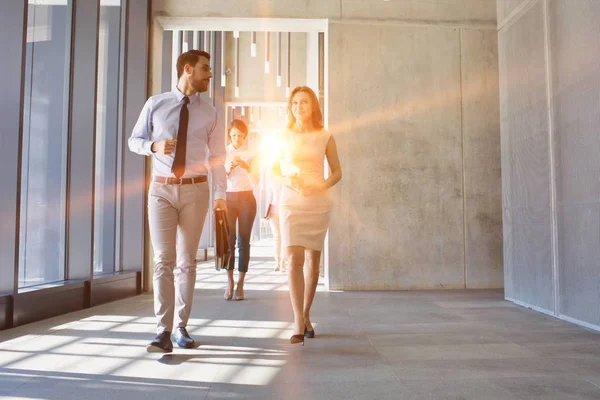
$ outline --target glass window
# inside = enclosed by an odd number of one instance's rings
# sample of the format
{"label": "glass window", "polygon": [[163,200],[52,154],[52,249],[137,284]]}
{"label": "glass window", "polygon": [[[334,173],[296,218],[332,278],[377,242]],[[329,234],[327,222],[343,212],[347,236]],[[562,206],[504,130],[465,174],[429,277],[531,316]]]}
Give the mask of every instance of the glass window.
{"label": "glass window", "polygon": [[23,287],[64,280],[65,272],[66,191],[69,90],[72,9],[72,0],[49,2],[42,0],[29,0],[28,9],[23,127],[22,168],[20,192],[21,197],[19,266],[19,287]]}
{"label": "glass window", "polygon": [[115,271],[115,252],[117,165],[117,145],[119,98],[119,75],[121,31],[121,0],[101,0],[100,6],[98,54],[96,135],[95,158],[95,200],[94,233],[94,274],[110,273]]}

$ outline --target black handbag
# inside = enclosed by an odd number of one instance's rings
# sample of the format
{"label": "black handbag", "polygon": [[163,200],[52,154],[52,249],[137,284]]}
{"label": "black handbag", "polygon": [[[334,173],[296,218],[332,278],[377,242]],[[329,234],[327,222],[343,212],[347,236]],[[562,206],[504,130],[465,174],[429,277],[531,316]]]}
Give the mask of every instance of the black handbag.
{"label": "black handbag", "polygon": [[216,240],[215,249],[215,268],[217,271],[228,268],[229,260],[229,245],[228,241],[229,233],[229,229],[226,211],[220,210],[215,210],[215,236]]}

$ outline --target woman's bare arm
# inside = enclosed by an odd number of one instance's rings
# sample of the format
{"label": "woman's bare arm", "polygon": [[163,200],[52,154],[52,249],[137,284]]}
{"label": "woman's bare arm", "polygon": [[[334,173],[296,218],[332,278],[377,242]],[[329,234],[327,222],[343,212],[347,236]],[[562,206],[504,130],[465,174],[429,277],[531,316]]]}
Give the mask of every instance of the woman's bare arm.
{"label": "woman's bare arm", "polygon": [[327,159],[331,172],[330,176],[326,179],[325,184],[328,189],[338,183],[342,178],[342,171],[337,149],[337,145],[333,136],[330,136],[326,148],[326,155]]}

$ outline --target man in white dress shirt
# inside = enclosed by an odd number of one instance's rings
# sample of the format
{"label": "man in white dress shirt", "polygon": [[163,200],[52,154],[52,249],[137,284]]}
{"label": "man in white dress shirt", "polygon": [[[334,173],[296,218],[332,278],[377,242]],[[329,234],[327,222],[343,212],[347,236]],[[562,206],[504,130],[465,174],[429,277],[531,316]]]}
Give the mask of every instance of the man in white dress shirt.
{"label": "man in white dress shirt", "polygon": [[208,208],[210,190],[207,181],[207,174],[211,172],[215,199],[214,208],[225,210],[226,177],[224,167],[226,153],[223,125],[214,108],[195,93],[207,91],[212,75],[210,65],[210,55],[204,51],[191,50],[180,55],[176,64],[178,79],[177,88],[172,91],[150,97],[143,108],[129,140],[130,151],[153,158],[152,177],[148,195],[148,214],[150,233],[154,254],[154,309],[157,320],[157,336],[147,347],[148,352],[172,353],[171,334],[179,347],[192,348],[195,343],[186,330],[187,323],[190,316],[196,278],[196,254]]}

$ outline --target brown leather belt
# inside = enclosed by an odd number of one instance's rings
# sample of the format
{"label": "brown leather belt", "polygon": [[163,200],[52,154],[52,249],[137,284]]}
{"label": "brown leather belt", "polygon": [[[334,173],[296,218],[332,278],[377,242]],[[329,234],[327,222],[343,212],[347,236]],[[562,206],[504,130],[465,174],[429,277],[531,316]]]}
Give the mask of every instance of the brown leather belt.
{"label": "brown leather belt", "polygon": [[187,178],[179,178],[167,177],[153,176],[151,181],[166,184],[173,184],[180,185],[187,184],[200,183],[207,182],[207,176],[199,176]]}

